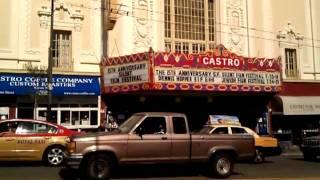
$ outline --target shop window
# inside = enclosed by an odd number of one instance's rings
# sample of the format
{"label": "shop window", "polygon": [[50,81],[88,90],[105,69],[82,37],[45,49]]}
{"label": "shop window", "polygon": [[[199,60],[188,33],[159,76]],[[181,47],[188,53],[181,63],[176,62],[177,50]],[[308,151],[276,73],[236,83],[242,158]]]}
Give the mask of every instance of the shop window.
{"label": "shop window", "polygon": [[80,123],[79,112],[77,111],[73,111],[72,114],[72,125],[80,125]]}
{"label": "shop window", "polygon": [[17,118],[24,119],[33,119],[34,115],[34,109],[32,108],[27,108],[19,107],[17,110]]}
{"label": "shop window", "polygon": [[42,110],[38,111],[38,118],[36,119],[41,120],[46,120],[47,112],[46,110]]}
{"label": "shop window", "polygon": [[285,48],[285,73],[287,78],[298,78],[298,71],[297,58],[297,54],[296,49]]}
{"label": "shop window", "polygon": [[90,111],[90,125],[98,125],[98,112],[96,111]]}
{"label": "shop window", "polygon": [[51,118],[48,120],[53,123],[57,123],[57,119],[58,121],[57,116],[57,111],[52,110],[51,113]]}
{"label": "shop window", "polygon": [[70,111],[61,111],[61,117],[60,121],[61,125],[71,125]]}
{"label": "shop window", "polygon": [[80,124],[83,125],[90,125],[89,116],[89,112],[87,111],[81,111],[80,114]]}

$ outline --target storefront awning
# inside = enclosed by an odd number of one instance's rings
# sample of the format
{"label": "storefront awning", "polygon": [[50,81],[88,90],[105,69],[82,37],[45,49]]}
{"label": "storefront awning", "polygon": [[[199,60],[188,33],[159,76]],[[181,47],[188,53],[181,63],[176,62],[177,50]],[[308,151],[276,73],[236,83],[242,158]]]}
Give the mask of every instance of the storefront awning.
{"label": "storefront awning", "polygon": [[[0,95],[4,94],[5,95],[31,95],[36,93],[39,94],[47,94],[47,79],[46,75],[42,74],[35,75],[27,74],[13,74],[5,73],[0,75]],[[53,75],[53,80],[52,84],[53,88],[52,93],[54,96],[77,95],[87,95],[100,96],[100,88],[99,77],[87,76],[65,75]]]}
{"label": "storefront awning", "polygon": [[283,111],[282,115],[320,115],[320,96],[280,96],[281,102],[282,100]]}

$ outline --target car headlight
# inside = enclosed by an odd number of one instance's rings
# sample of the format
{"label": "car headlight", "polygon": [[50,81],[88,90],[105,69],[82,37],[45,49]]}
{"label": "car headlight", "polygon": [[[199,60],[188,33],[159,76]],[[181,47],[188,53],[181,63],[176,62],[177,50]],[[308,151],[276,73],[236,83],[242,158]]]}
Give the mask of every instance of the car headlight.
{"label": "car headlight", "polygon": [[76,142],[72,141],[70,141],[67,145],[67,150],[69,153],[73,153],[76,152]]}

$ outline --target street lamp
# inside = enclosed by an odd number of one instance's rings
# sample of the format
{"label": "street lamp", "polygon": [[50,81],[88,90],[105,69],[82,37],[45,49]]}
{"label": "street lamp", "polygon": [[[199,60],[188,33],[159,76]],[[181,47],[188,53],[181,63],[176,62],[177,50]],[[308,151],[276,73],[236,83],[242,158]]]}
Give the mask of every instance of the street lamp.
{"label": "street lamp", "polygon": [[53,64],[52,59],[52,55],[53,37],[53,33],[54,15],[54,0],[51,0],[51,17],[50,22],[51,20],[50,29],[50,39],[48,53],[48,68],[47,72],[48,74],[48,78],[47,82],[48,82],[47,88],[48,94],[47,114],[46,119],[47,121],[51,121],[52,120],[51,117],[52,117],[51,115],[52,97],[52,92],[53,88],[52,83],[52,66]]}

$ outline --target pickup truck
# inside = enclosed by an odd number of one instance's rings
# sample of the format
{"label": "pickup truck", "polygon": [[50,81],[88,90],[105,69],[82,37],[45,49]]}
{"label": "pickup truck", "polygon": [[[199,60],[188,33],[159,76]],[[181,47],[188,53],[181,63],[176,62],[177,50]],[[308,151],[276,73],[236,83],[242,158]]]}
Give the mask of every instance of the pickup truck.
{"label": "pickup truck", "polygon": [[187,163],[191,162],[198,163],[207,163],[209,171],[217,177],[222,178],[228,178],[232,173],[235,160],[252,160],[255,155],[254,138],[250,135],[246,134],[242,135],[210,134],[202,133],[190,133],[186,115],[179,113],[155,112],[143,112],[134,114],[115,130],[111,132],[107,132],[78,135],[70,137],[67,147],[67,151],[66,164],[67,168],[79,170],[81,178],[86,179],[106,179],[110,178],[111,174],[118,165],[122,164],[153,163],[151,164],[164,163]]}

